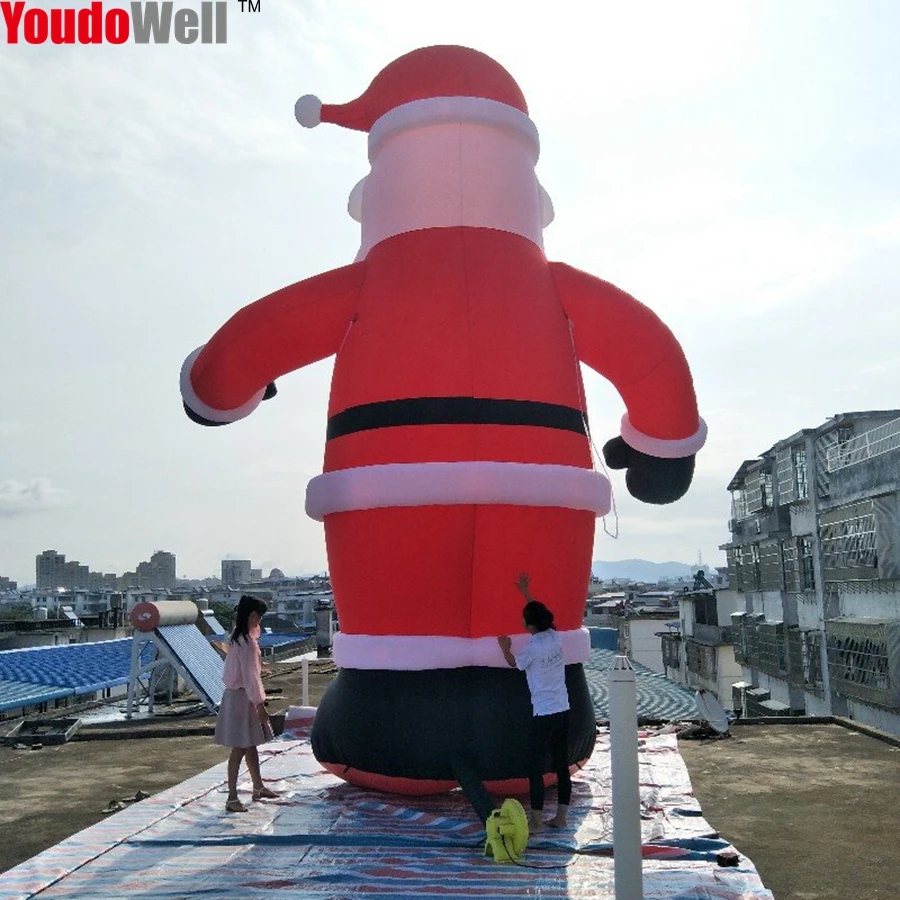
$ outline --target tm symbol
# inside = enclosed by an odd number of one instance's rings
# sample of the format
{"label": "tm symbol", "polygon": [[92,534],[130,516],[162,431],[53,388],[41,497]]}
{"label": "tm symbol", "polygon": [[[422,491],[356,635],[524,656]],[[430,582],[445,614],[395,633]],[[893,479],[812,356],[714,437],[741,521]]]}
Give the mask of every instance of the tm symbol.
{"label": "tm symbol", "polygon": [[260,12],[261,6],[261,0],[238,0],[240,6],[241,12]]}

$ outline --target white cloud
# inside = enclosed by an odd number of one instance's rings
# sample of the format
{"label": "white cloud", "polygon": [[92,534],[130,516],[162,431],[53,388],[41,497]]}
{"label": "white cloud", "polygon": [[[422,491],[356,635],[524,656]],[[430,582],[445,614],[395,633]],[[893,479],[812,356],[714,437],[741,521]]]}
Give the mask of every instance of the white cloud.
{"label": "white cloud", "polygon": [[68,505],[72,501],[68,491],[54,488],[49,480],[44,478],[36,478],[27,483],[10,480],[0,483],[0,517],[10,517],[46,511]]}

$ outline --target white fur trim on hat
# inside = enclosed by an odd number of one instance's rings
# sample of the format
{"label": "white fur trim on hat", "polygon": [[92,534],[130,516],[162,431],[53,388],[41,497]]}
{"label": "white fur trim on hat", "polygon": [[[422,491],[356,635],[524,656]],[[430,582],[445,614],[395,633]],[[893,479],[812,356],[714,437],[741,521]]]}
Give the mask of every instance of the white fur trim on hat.
{"label": "white fur trim on hat", "polygon": [[539,140],[537,128],[529,117],[515,108],[500,102],[484,98],[455,96],[451,97],[434,97],[409,102],[393,108],[375,121],[370,129],[368,142],[370,162],[376,155],[381,146],[391,137],[406,130],[440,124],[467,123],[481,124],[508,130],[524,140],[533,152],[533,163],[537,162],[539,154]]}
{"label": "white fur trim on hat", "polygon": [[321,113],[322,103],[320,99],[313,95],[304,95],[297,100],[295,104],[295,116],[299,124],[306,128],[313,128],[321,124]]}

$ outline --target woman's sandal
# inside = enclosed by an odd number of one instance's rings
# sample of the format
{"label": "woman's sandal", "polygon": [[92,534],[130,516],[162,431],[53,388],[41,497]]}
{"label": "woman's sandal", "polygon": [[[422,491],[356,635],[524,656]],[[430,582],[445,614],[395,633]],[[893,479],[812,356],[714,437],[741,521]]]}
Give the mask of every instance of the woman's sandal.
{"label": "woman's sandal", "polygon": [[225,806],[227,812],[232,813],[240,813],[249,811],[247,807],[242,802],[240,799],[228,799]]}
{"label": "woman's sandal", "polygon": [[259,790],[253,790],[252,797],[253,801],[257,801],[263,799],[274,799],[280,797],[280,794],[266,787],[264,787]]}

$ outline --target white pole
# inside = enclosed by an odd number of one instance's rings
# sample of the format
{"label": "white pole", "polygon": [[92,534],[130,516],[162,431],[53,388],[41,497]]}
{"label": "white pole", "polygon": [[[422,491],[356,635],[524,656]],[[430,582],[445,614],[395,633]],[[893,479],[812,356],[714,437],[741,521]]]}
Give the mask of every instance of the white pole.
{"label": "white pole", "polygon": [[301,663],[302,675],[302,706],[309,706],[309,661],[307,658],[303,658]]}
{"label": "white pole", "polygon": [[620,655],[615,657],[609,680],[610,751],[611,758],[615,900],[643,900],[640,803],[635,672],[629,658]]}
{"label": "white pole", "polygon": [[138,637],[137,629],[134,629],[132,637],[131,660],[127,697],[126,712],[126,718],[131,720],[133,706],[136,695],[140,666],[140,647],[141,643]]}

